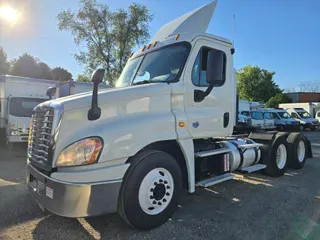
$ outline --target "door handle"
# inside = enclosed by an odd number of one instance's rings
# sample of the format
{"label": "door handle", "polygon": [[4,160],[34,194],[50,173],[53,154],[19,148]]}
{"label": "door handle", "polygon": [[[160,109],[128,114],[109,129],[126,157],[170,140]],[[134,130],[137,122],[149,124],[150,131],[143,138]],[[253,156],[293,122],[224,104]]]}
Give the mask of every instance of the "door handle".
{"label": "door handle", "polygon": [[229,124],[229,114],[227,111],[225,114],[224,112],[223,119],[223,125],[225,129]]}

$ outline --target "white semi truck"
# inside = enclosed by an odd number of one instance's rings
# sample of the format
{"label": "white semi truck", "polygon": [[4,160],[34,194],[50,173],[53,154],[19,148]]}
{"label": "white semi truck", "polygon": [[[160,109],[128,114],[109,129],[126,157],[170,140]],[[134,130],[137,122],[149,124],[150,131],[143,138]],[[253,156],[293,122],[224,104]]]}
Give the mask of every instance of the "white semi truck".
{"label": "white semi truck", "polygon": [[126,223],[140,229],[152,229],[166,222],[177,209],[182,188],[193,194],[196,186],[207,187],[234,178],[233,171],[251,172],[262,170],[267,174],[276,177],[283,175],[288,167],[303,168],[307,157],[312,157],[310,142],[301,133],[253,133],[249,137],[231,136],[236,116],[236,83],[233,79],[233,56],[234,50],[232,42],[224,38],[205,33],[217,2],[212,2],[165,25],[156,33],[151,43],[135,53],[129,60],[114,88],[98,92],[98,84],[103,81],[104,69],[97,69],[92,76],[94,88],[92,93],[74,95],[46,102],[37,106],[34,111],[28,150],[28,184],[29,192],[42,208],[61,216],[70,217],[83,217],[118,212]]}
{"label": "white semi truck", "polygon": [[6,75],[0,75],[0,123],[1,137],[11,148],[13,143],[26,142],[28,141],[30,123],[32,112],[35,106],[49,99],[46,95],[47,88],[55,85],[55,81],[14,76]]}

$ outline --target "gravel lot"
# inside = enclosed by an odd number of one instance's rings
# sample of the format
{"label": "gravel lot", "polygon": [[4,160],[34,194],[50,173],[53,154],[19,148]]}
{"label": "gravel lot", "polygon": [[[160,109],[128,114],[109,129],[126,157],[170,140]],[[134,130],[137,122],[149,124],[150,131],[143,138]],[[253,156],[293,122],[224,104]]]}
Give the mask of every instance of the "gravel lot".
{"label": "gravel lot", "polygon": [[315,240],[320,240],[320,132],[306,133],[313,145],[314,158],[309,160],[301,171],[288,171],[284,177],[278,178],[272,178],[259,174],[244,175],[240,173],[236,180],[228,181],[207,189],[196,189],[196,193],[192,194],[185,193],[182,199],[180,208],[170,221],[161,227],[147,232],[140,232],[125,225],[116,214],[93,218],[81,219],[69,219],[42,212],[33,199],[29,197],[26,189],[25,178],[26,172],[25,145],[15,149],[11,156],[4,148],[0,149],[0,239],[155,239],[190,239],[249,240],[277,239],[298,240],[302,239]]}

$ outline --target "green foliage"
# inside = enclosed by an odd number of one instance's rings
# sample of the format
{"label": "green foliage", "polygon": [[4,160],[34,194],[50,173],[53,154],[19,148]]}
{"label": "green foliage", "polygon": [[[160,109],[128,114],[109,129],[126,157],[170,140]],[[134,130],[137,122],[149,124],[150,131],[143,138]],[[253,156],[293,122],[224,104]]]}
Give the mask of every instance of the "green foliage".
{"label": "green foliage", "polygon": [[79,74],[77,77],[76,81],[83,82],[90,82],[90,77],[88,75],[84,74]]}
{"label": "green foliage", "polygon": [[60,67],[56,67],[56,68],[51,69],[51,75],[52,75],[54,80],[59,81],[67,81],[72,79],[72,74],[65,69]]}
{"label": "green foliage", "polygon": [[10,69],[10,64],[7,59],[7,55],[4,51],[2,47],[0,47],[0,75],[3,74],[8,74],[8,73]]}
{"label": "green foliage", "polygon": [[264,69],[260,69],[257,65],[253,67],[249,65],[241,69],[237,73],[237,86],[238,92],[240,99],[244,99],[252,101],[258,101],[267,102],[269,99],[277,94],[282,92],[278,85],[274,82],[273,77],[275,74],[275,72],[270,72]]}
{"label": "green foliage", "polygon": [[272,108],[277,108],[280,103],[290,103],[291,101],[291,100],[286,94],[282,93],[280,93],[276,94],[273,98],[272,96],[265,104],[265,107]]}
{"label": "green foliage", "polygon": [[[17,59],[14,59],[11,63],[11,74],[17,76],[21,76],[35,78],[39,78],[39,72],[41,76],[44,75],[47,69],[46,68],[47,66],[40,64],[38,64],[38,60],[32,56],[26,53],[25,53]],[[38,68],[45,67],[43,71]]]}
{"label": "green foliage", "polygon": [[134,3],[130,5],[128,9],[119,9],[115,11],[111,11],[107,5],[98,3],[94,0],[79,0],[80,8],[77,12],[70,10],[65,10],[58,14],[57,18],[59,22],[59,29],[70,32],[73,35],[75,43],[83,48],[84,43],[86,50],[80,52],[74,56],[78,62],[85,65],[87,72],[91,72],[99,66],[105,67],[106,71],[106,79],[112,85],[120,74],[133,48],[138,45],[145,43],[150,38],[148,24],[153,18],[146,6]]}
{"label": "green foliage", "polygon": [[56,80],[60,81],[65,80],[69,80],[72,78],[72,74],[67,71],[66,69],[59,67],[57,67],[52,69],[45,63],[40,61],[36,58],[26,53],[25,53],[17,59],[12,60],[11,63],[11,69],[10,74],[16,76],[36,78],[52,80]]}

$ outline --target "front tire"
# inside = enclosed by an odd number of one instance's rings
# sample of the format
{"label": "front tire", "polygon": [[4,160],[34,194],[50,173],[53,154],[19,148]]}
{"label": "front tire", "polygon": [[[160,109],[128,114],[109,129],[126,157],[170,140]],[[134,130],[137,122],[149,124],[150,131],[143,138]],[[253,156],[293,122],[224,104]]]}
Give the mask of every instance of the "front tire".
{"label": "front tire", "polygon": [[182,175],[180,166],[172,156],[164,152],[155,150],[146,150],[133,157],[130,161],[131,164],[125,175],[120,192],[118,203],[118,212],[125,222],[134,227],[143,230],[147,230],[155,228],[165,223],[173,215],[177,208],[180,199],[180,195],[182,184]]}

